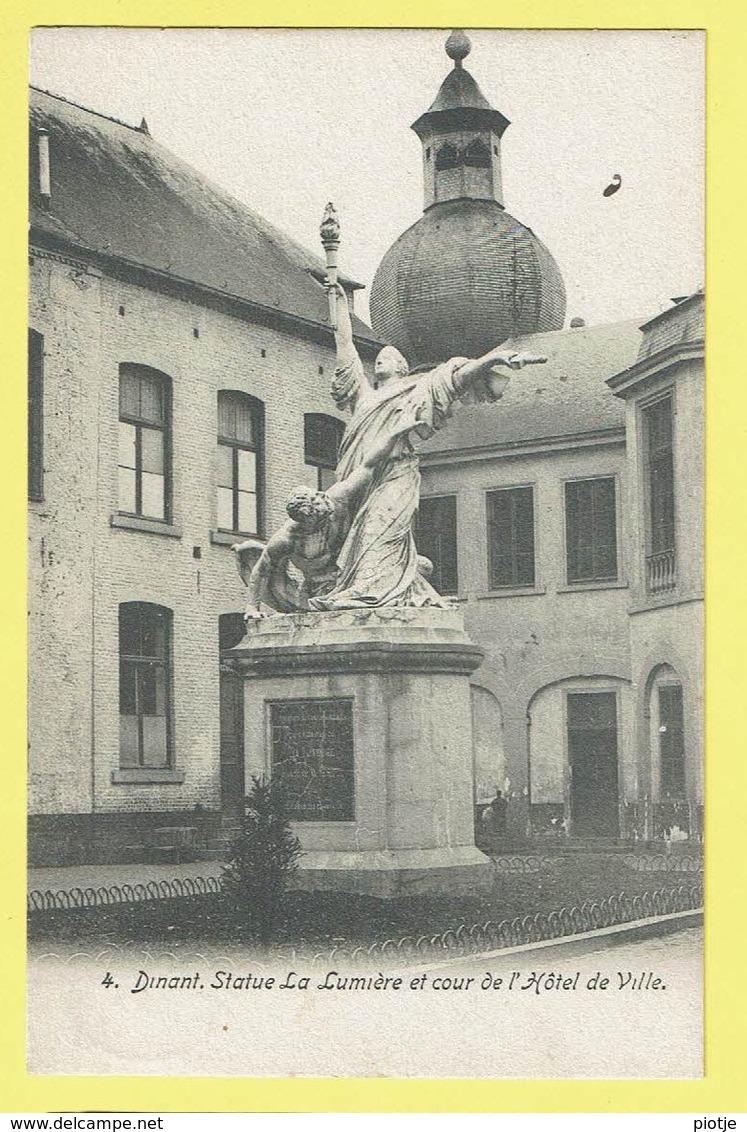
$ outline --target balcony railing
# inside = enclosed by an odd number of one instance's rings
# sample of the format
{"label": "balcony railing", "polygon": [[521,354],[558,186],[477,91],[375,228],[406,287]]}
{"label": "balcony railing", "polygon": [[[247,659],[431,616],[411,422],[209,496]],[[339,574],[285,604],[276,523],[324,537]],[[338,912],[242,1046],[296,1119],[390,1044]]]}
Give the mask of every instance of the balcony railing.
{"label": "balcony railing", "polygon": [[675,550],[671,549],[664,552],[652,555],[646,556],[646,578],[648,593],[655,594],[673,590],[676,583],[676,567]]}

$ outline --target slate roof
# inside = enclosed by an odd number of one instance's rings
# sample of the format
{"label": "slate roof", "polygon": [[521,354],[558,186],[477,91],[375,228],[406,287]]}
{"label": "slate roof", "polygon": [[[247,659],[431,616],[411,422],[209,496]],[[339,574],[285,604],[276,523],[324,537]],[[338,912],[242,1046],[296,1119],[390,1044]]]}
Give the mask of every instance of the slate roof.
{"label": "slate roof", "polygon": [[447,75],[442,83],[437,95],[427,112],[431,113],[446,110],[467,107],[492,110],[493,108],[482,92],[473,76],[466,69],[454,67]]}
{"label": "slate roof", "polygon": [[548,362],[515,372],[502,399],[496,403],[456,407],[452,420],[419,450],[433,463],[439,453],[468,452],[614,429],[625,429],[625,407],[606,385],[606,379],[635,362],[641,342],[640,321],[628,321],[522,336],[505,342],[505,349],[548,356]]}
{"label": "slate roof", "polygon": [[[322,326],[328,323],[328,299],[317,278],[324,274],[324,262],[168,151],[148,134],[146,126],[132,127],[32,87],[30,102],[31,129],[47,128],[50,136],[51,210],[43,208],[35,191],[38,175],[35,164],[38,159],[34,132],[31,138],[31,237],[60,241],[118,261],[138,265],[246,302]],[[356,317],[353,328],[358,338],[376,341],[372,331]],[[341,279],[350,289],[362,286],[341,274]]]}
{"label": "slate roof", "polygon": [[412,128],[421,137],[429,130],[441,127],[468,125],[490,125],[500,136],[510,124],[508,119],[493,107],[482,92],[474,77],[462,67],[454,67],[447,75],[440,87],[434,102],[413,124]]}

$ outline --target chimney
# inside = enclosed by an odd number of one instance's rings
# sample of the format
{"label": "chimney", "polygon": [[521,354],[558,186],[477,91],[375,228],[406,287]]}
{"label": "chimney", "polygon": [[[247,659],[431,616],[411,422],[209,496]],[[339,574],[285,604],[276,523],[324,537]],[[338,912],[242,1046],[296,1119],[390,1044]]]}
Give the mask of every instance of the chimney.
{"label": "chimney", "polygon": [[50,164],[49,131],[41,127],[37,132],[39,168],[39,192],[42,204],[47,209],[51,209],[51,181]]}

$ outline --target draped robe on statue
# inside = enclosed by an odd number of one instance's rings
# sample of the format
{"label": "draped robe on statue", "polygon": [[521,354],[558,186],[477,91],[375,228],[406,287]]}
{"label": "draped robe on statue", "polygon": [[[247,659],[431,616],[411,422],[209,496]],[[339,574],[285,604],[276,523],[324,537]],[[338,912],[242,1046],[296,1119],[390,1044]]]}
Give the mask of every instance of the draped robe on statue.
{"label": "draped robe on statue", "polygon": [[418,571],[418,557],[411,526],[419,500],[420,476],[417,457],[408,437],[413,429],[422,440],[428,438],[448,420],[454,401],[463,394],[455,385],[455,373],[466,359],[456,358],[414,377],[392,378],[377,392],[368,383],[356,353],[347,364],[338,367],[332,393],[339,404],[354,404],[354,410],[342,440],[337,467],[338,483],[350,475],[385,436],[402,435],[390,459],[378,467],[366,492],[359,503],[338,559],[338,582],[329,593],[309,599],[310,609],[323,610],[357,607],[449,605]]}

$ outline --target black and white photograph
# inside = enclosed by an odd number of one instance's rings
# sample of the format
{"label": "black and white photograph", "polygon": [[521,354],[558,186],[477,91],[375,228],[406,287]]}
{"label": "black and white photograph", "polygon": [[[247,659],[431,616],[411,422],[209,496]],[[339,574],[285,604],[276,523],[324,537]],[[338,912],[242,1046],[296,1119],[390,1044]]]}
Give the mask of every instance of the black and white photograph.
{"label": "black and white photograph", "polygon": [[28,1067],[31,1074],[284,1077],[499,1078],[699,1078],[703,1072],[704,265],[705,33],[695,30],[37,27],[30,41],[28,417]]}

